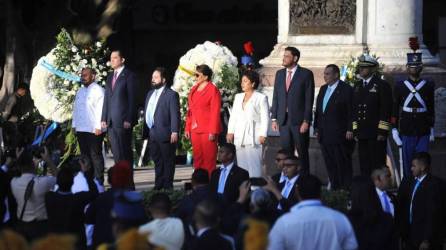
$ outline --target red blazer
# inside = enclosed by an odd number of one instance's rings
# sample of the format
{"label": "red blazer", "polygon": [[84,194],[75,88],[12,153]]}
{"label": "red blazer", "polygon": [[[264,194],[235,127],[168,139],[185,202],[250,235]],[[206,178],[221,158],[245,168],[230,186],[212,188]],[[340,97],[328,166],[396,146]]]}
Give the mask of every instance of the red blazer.
{"label": "red blazer", "polygon": [[221,131],[220,113],[221,105],[221,96],[219,91],[217,87],[210,81],[205,88],[201,91],[197,91],[198,85],[194,85],[191,90],[188,97],[188,110],[186,118],[186,122],[185,131],[190,132],[200,133],[219,134]]}

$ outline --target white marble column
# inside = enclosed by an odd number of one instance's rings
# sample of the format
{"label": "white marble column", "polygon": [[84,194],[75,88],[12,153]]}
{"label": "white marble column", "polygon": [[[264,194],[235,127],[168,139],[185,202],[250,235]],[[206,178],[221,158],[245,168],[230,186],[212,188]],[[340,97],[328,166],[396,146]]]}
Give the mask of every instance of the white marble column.
{"label": "white marble column", "polygon": [[366,40],[371,52],[379,56],[384,64],[390,66],[404,66],[406,63],[406,53],[411,52],[408,41],[409,37],[417,36],[420,44],[420,50],[423,54],[423,62],[426,64],[439,64],[439,58],[432,56],[423,43],[422,24],[422,12],[423,4],[422,0],[368,0],[367,9],[367,38]]}

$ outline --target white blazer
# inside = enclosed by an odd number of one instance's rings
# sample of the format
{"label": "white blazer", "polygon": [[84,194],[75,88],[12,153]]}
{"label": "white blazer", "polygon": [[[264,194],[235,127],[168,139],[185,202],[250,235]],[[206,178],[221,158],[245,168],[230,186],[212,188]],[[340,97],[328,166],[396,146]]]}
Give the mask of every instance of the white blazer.
{"label": "white blazer", "polygon": [[246,104],[243,111],[243,100],[245,96],[245,93],[238,93],[235,97],[228,125],[228,133],[234,134],[234,145],[238,146],[245,145],[250,145],[254,146],[260,144],[259,139],[260,135],[266,137],[267,135],[269,120],[269,108],[267,96],[256,91],[253,94]]}

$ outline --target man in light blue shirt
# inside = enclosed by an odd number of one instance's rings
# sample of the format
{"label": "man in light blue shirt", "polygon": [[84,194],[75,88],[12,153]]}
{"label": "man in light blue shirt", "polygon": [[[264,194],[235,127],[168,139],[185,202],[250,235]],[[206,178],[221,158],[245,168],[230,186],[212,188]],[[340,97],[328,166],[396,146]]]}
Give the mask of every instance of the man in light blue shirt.
{"label": "man in light blue shirt", "polygon": [[358,246],[352,226],[346,216],[339,212],[324,206],[320,201],[321,193],[321,183],[317,177],[311,175],[301,176],[297,190],[298,195],[301,201],[288,212],[277,220],[269,235],[269,245],[268,249],[273,250],[300,249],[325,250],[344,250],[357,249]]}

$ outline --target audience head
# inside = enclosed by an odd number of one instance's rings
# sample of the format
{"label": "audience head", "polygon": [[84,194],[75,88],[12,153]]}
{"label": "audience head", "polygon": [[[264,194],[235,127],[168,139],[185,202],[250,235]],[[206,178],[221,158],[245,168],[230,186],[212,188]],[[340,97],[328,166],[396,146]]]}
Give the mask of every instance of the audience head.
{"label": "audience head", "polygon": [[2,229],[4,230],[0,230],[0,249],[26,250],[29,249],[28,246],[26,239],[23,236],[16,232],[10,229]]}
{"label": "audience head", "polygon": [[143,198],[141,193],[133,191],[119,191],[115,195],[112,212],[111,213],[113,221],[113,230],[116,236],[118,236],[129,229],[138,227],[146,222],[147,218],[144,207],[143,202]]}
{"label": "audience head", "polygon": [[283,174],[289,179],[291,179],[299,174],[301,168],[301,164],[299,158],[293,155],[288,155],[283,162]]}
{"label": "audience head", "polygon": [[122,51],[123,50],[113,50],[110,55],[110,62],[112,69],[116,70],[123,66],[125,62],[125,56]]}
{"label": "audience head", "polygon": [[202,168],[199,168],[193,171],[191,182],[192,182],[192,186],[195,187],[207,185],[209,184],[209,176],[208,171]]}
{"label": "audience head", "polygon": [[327,65],[324,71],[324,78],[325,82],[329,84],[333,84],[340,79],[340,70],[338,66],[334,64],[330,64],[328,65]]}
{"label": "audience head", "polygon": [[391,174],[387,166],[373,170],[371,177],[373,182],[375,186],[376,187],[383,191],[384,191],[390,188],[392,183],[391,176]]}
{"label": "audience head", "polygon": [[19,170],[23,173],[35,173],[36,169],[35,167],[37,163],[38,165],[38,160],[34,157],[31,149],[25,148],[21,155],[20,156],[17,160],[16,164]]}
{"label": "audience head", "polygon": [[39,239],[34,242],[31,248],[33,250],[57,250],[61,249],[70,250],[75,250],[76,248],[76,237],[72,235],[66,234],[48,234],[47,236]]}
{"label": "audience head", "polygon": [[164,193],[155,193],[151,198],[149,204],[149,209],[151,213],[154,218],[166,217],[170,214],[172,205],[170,199],[168,195]]}
{"label": "audience head", "polygon": [[271,197],[270,193],[266,190],[262,188],[259,188],[254,190],[251,194],[250,199],[250,207],[252,211],[252,212],[270,210],[273,206],[272,198]]}
{"label": "audience head", "polygon": [[200,83],[206,81],[211,81],[212,79],[213,72],[211,68],[207,65],[205,64],[201,64],[196,67],[196,71],[195,76],[198,83]]}
{"label": "audience head", "polygon": [[259,76],[257,72],[253,70],[246,70],[242,72],[241,83],[241,85],[242,91],[247,92],[249,92],[258,88],[260,80],[259,81]]}
{"label": "audience head", "polygon": [[366,222],[373,222],[375,218],[379,215],[382,210],[380,202],[374,202],[374,197],[376,197],[376,190],[374,185],[371,179],[366,176],[355,176],[352,180],[350,195],[351,206],[350,211],[351,214],[363,217]]}
{"label": "audience head", "polygon": [[300,52],[297,48],[293,47],[286,47],[284,52],[282,66],[286,67],[288,68],[293,67],[298,63],[300,56]]}
{"label": "audience head", "polygon": [[321,186],[322,186],[321,182],[316,176],[312,175],[304,175],[299,177],[299,183],[297,187],[297,189],[300,200],[316,199],[320,199],[321,197]]}
{"label": "audience head", "polygon": [[275,158],[277,168],[281,171],[283,170],[283,163],[286,158],[291,155],[293,155],[293,154],[290,150],[286,149],[280,149],[276,154],[276,160]]}
{"label": "audience head", "polygon": [[109,171],[109,177],[112,188],[119,189],[126,189],[130,187],[132,171],[130,165],[128,161],[118,161]]}
{"label": "audience head", "polygon": [[219,223],[219,215],[220,213],[218,205],[215,201],[211,200],[204,200],[197,204],[197,205],[195,209],[193,217],[196,224],[197,228],[214,227],[216,227]]}
{"label": "audience head", "polygon": [[57,175],[57,184],[59,188],[60,191],[65,192],[70,192],[72,187],[73,183],[74,174],[72,168],[67,164],[63,164],[65,165],[61,167]]}
{"label": "audience head", "polygon": [[414,177],[421,177],[426,174],[429,173],[430,169],[431,161],[431,157],[429,153],[425,152],[418,152],[414,154],[412,162],[411,170]]}
{"label": "audience head", "polygon": [[234,160],[236,156],[236,148],[234,144],[228,143],[222,143],[218,151],[218,160],[222,163],[226,165],[227,164],[229,164],[234,161]]}

